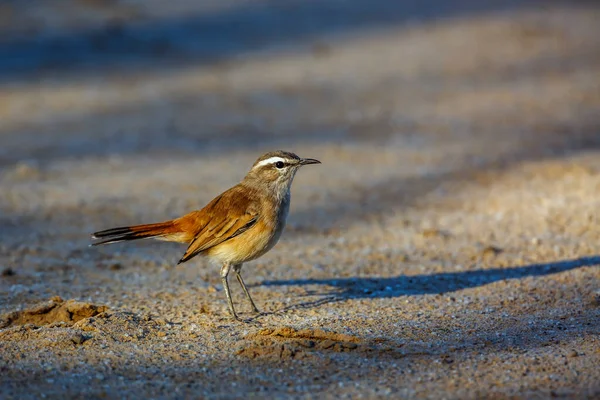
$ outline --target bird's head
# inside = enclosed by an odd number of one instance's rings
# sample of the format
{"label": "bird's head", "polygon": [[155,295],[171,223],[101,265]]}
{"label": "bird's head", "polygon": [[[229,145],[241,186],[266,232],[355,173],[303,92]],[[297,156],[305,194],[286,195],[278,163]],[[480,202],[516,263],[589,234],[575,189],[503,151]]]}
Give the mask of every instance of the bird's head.
{"label": "bird's head", "polygon": [[246,176],[245,181],[250,182],[254,185],[262,185],[266,188],[276,191],[278,195],[286,193],[289,189],[296,173],[303,165],[320,164],[319,160],[308,158],[302,158],[293,153],[284,151],[273,151],[265,154],[258,158]]}

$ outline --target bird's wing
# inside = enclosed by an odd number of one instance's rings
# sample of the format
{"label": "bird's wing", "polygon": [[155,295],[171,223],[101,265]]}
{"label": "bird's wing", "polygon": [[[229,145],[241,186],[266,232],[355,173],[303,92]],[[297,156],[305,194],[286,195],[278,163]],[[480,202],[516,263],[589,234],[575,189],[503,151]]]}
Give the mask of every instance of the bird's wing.
{"label": "bird's wing", "polygon": [[234,237],[244,232],[256,223],[259,216],[259,208],[256,202],[243,190],[239,186],[235,186],[217,197],[201,210],[192,212],[181,218],[178,223],[184,226],[186,231],[194,232],[192,241],[179,263],[187,261],[203,251],[208,249]]}

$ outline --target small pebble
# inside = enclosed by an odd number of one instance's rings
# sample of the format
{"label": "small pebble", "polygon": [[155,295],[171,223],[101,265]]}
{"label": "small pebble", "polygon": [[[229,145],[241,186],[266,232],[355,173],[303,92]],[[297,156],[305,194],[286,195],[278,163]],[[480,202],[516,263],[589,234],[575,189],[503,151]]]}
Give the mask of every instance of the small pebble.
{"label": "small pebble", "polygon": [[309,348],[314,348],[316,345],[315,341],[307,339],[302,340],[298,341],[298,344],[304,347]]}
{"label": "small pebble", "polygon": [[114,271],[115,270],[119,270],[123,269],[123,268],[122,264],[118,263],[112,263],[109,267],[109,269]]}
{"label": "small pebble", "polygon": [[502,253],[503,249],[493,246],[487,246],[482,250],[481,255],[484,258],[491,258],[496,256],[501,253]]}
{"label": "small pebble", "polygon": [[570,358],[574,358],[579,356],[579,354],[576,350],[572,350],[568,353],[568,357]]}
{"label": "small pebble", "polygon": [[77,345],[84,343],[87,339],[83,334],[79,333],[75,333],[75,334],[71,336],[70,340],[75,344],[79,344]]}
{"label": "small pebble", "polygon": [[598,289],[592,292],[592,301],[594,305],[599,306],[600,306],[600,289]]}

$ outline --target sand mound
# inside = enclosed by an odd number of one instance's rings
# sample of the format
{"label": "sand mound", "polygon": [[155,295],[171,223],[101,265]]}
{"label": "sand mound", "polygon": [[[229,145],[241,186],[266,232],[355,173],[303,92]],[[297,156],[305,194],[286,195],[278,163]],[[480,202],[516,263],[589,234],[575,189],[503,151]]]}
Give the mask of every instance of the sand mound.
{"label": "sand mound", "polygon": [[109,343],[119,343],[136,342],[157,337],[166,337],[169,333],[166,321],[147,315],[142,315],[122,310],[111,310],[106,306],[71,300],[65,301],[57,296],[48,301],[25,310],[13,312],[0,316],[0,338],[5,344],[10,343],[17,346],[13,351],[21,351],[23,345],[30,349],[38,350],[51,347],[68,349],[84,343],[105,346]]}
{"label": "sand mound", "polygon": [[12,312],[0,316],[0,329],[15,326],[31,324],[37,326],[41,326],[61,322],[71,325],[83,319],[95,316],[106,311],[109,307],[102,305],[97,305],[89,303],[72,300],[65,301],[57,295],[48,301],[25,310]]}
{"label": "sand mound", "polygon": [[262,329],[258,332],[247,335],[245,339],[253,341],[250,345],[240,348],[236,354],[253,359],[257,358],[278,359],[305,358],[319,352],[373,351],[372,346],[357,337],[345,334],[325,331],[320,329],[296,329],[288,327]]}
{"label": "sand mound", "polygon": [[302,329],[298,330],[290,327],[282,327],[274,329],[268,328],[262,329],[257,333],[246,336],[247,339],[268,336],[277,339],[301,339],[321,341],[333,341],[338,342],[359,343],[363,340],[354,336],[332,332],[325,331],[320,329]]}

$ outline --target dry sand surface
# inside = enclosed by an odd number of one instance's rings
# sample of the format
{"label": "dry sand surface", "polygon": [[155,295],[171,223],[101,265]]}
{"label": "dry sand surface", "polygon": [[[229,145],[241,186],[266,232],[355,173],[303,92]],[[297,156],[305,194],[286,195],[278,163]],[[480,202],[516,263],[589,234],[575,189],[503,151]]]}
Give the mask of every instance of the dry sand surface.
{"label": "dry sand surface", "polygon": [[[428,1],[424,2],[296,1],[37,1],[0,3],[0,398],[181,398],[192,397],[453,398],[600,398],[600,10],[595,2]],[[89,249],[89,232],[114,226],[161,221],[198,208],[241,179],[261,152],[281,148],[324,162],[299,171],[292,189],[292,210],[282,240],[270,253],[244,267],[245,278],[263,315],[254,318],[236,282],[232,281],[234,299],[247,324],[230,320],[217,268],[201,258],[175,266],[186,246],[147,241]]]}

